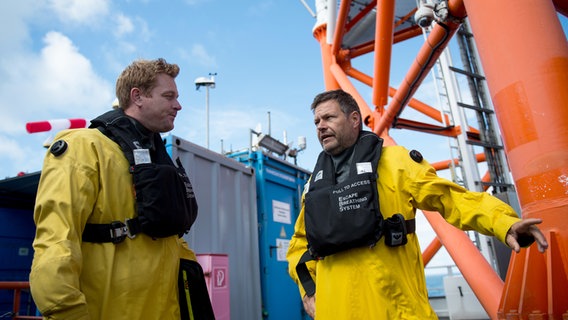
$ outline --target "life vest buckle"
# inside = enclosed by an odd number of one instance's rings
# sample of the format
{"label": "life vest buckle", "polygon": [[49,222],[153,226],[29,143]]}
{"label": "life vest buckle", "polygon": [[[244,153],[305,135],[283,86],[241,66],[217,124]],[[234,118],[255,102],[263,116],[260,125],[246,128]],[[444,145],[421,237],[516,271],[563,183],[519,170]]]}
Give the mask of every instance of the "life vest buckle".
{"label": "life vest buckle", "polygon": [[129,218],[125,219],[126,230],[126,234],[130,239],[134,239],[139,231],[136,231],[134,225],[135,219],[127,219]]}
{"label": "life vest buckle", "polygon": [[131,238],[132,239],[137,235],[130,233],[130,229],[127,225],[129,219],[126,219],[125,223],[124,223],[120,221],[114,221],[110,223],[110,234],[111,242],[115,244],[121,243],[127,237]]}

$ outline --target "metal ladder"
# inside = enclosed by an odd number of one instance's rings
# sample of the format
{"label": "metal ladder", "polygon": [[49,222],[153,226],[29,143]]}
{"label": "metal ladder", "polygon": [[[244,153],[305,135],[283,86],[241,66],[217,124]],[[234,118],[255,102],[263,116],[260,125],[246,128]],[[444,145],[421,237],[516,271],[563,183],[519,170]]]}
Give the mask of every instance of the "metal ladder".
{"label": "metal ladder", "polygon": [[[462,67],[458,68],[453,63],[449,47],[443,52],[432,70],[438,94],[438,100],[442,117],[447,116],[452,124],[459,125],[462,129],[460,134],[455,138],[448,138],[451,159],[458,160],[449,162],[452,180],[470,190],[475,191],[483,191],[491,186],[493,194],[513,191],[513,187],[508,174],[508,170],[493,108],[488,94],[488,90],[479,60],[472,33],[469,29],[469,25],[466,20],[455,36],[459,49]],[[492,241],[487,237],[475,232],[468,232],[469,237],[496,271],[499,267]],[[485,155],[487,170],[489,174],[489,181],[482,181],[476,154],[481,152]],[[461,80],[466,79],[468,90],[462,90],[459,86],[458,75]],[[468,95],[469,103],[464,102],[462,95]],[[426,38],[429,30],[425,30],[424,34]],[[470,125],[471,121],[476,121],[476,125]],[[469,130],[476,127],[478,130]]]}
{"label": "metal ladder", "polygon": [[[493,107],[488,94],[488,90],[473,39],[473,35],[469,30],[469,25],[466,20],[455,36],[459,49],[462,64],[462,68],[456,67],[453,63],[449,47],[445,50],[435,64],[432,70],[438,95],[438,100],[443,119],[447,116],[451,122],[445,125],[460,125],[462,129],[461,135],[456,138],[449,138],[450,159],[457,159],[457,163],[451,162],[450,167],[453,181],[473,191],[483,191],[489,187],[493,187],[492,192],[497,193],[511,191],[513,187],[508,174],[508,168],[498,129]],[[482,151],[484,153],[490,181],[482,181],[479,172],[476,155]],[[467,81],[468,90],[462,90],[459,86],[458,75]],[[462,95],[466,94],[470,102],[466,102]],[[470,125],[471,121],[476,121],[476,125]],[[429,31],[425,30],[424,34],[426,38]],[[470,130],[470,128],[477,128],[477,130]]]}
{"label": "metal ladder", "polygon": [[489,173],[489,181],[480,181],[480,184],[485,187],[493,187],[493,193],[500,193],[513,190],[513,186],[509,178],[505,155],[501,140],[499,134],[493,106],[489,97],[487,85],[477,53],[473,36],[470,30],[467,20],[458,31],[456,37],[460,50],[461,59],[464,69],[459,69],[454,67],[450,67],[451,71],[464,75],[467,80],[469,90],[472,100],[472,104],[467,104],[462,102],[458,102],[459,107],[471,110],[476,114],[479,133],[478,136],[471,136],[466,142],[471,145],[480,146],[483,150],[485,155],[488,173]]}

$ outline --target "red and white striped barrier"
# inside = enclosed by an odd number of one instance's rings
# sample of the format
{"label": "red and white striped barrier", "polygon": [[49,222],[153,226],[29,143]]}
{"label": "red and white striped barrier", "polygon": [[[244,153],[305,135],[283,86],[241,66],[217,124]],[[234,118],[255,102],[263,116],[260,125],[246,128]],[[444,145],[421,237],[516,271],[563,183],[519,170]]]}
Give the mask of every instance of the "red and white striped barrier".
{"label": "red and white striped barrier", "polygon": [[69,129],[82,128],[86,127],[86,119],[54,119],[56,120],[39,121],[26,123],[26,129],[28,133],[33,133],[51,131],[53,130],[58,131],[65,129]]}

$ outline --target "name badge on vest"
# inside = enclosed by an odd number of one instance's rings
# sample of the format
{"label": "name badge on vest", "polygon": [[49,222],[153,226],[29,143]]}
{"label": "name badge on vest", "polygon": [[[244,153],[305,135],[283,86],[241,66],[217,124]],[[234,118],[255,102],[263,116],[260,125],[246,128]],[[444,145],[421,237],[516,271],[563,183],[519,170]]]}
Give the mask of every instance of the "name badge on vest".
{"label": "name badge on vest", "polygon": [[314,183],[315,182],[322,179],[323,177],[323,170],[319,170],[316,175],[314,179]]}
{"label": "name badge on vest", "polygon": [[374,172],[372,167],[371,162],[359,162],[361,163],[356,163],[357,174],[370,173]]}
{"label": "name badge on vest", "polygon": [[150,154],[148,149],[133,149],[134,162],[136,165],[140,164],[151,163],[151,161]]}

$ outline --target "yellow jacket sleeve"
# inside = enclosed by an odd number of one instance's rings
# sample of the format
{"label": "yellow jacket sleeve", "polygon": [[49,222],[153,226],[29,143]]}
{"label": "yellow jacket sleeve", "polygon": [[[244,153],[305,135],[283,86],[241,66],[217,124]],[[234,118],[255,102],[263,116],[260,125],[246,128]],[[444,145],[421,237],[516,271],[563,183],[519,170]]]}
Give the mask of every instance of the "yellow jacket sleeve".
{"label": "yellow jacket sleeve", "polygon": [[446,179],[437,176],[434,168],[424,161],[424,165],[411,162],[408,163],[412,168],[406,172],[412,173],[406,180],[413,195],[413,205],[419,209],[439,212],[447,222],[462,230],[474,230],[488,236],[494,236],[504,244],[506,235],[512,224],[519,221],[519,217],[512,207],[486,192],[472,192]]}
{"label": "yellow jacket sleeve", "polygon": [[83,266],[81,247],[81,238],[84,227],[92,211],[99,187],[96,171],[87,161],[77,158],[76,148],[69,148],[66,153],[57,157],[48,152],[45,159],[38,189],[34,214],[34,219],[36,226],[36,237],[34,241],[34,257],[30,277],[31,288],[34,300],[45,317],[53,319],[89,319],[85,295],[81,292],[79,279]]}

